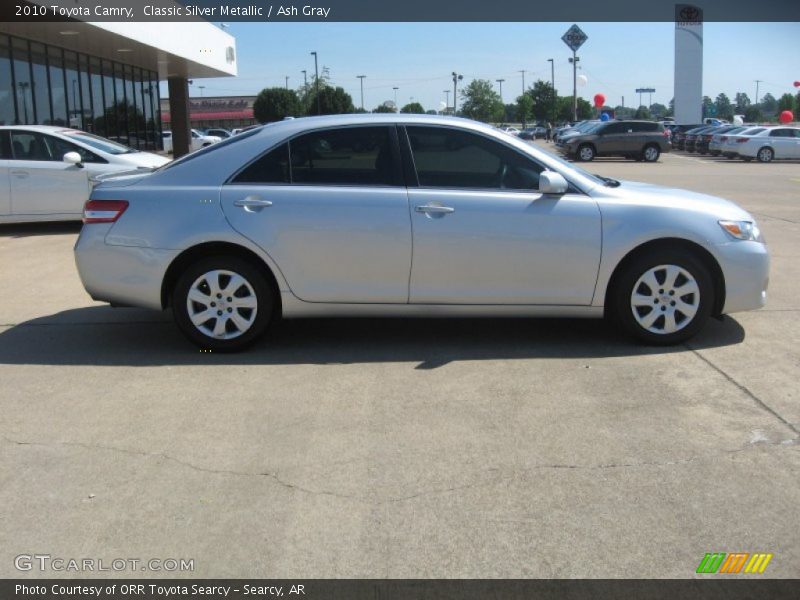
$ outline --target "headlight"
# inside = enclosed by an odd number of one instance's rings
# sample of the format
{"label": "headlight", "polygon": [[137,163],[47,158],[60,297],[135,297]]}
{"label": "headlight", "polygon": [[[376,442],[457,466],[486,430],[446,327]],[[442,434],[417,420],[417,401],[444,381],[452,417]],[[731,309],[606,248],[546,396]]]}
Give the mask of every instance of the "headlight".
{"label": "headlight", "polygon": [[764,239],[756,223],[751,221],[730,221],[720,220],[719,225],[730,235],[739,240],[764,242]]}

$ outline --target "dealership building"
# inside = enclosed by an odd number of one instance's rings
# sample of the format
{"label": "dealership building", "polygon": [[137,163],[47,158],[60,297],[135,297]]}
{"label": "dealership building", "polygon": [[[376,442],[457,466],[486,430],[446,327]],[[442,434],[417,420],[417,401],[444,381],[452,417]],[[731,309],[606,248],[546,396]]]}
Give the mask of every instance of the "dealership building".
{"label": "dealership building", "polygon": [[[199,20],[179,23],[137,22],[70,22],[0,23],[0,124],[42,124],[76,127],[142,150],[153,150],[161,148],[162,106],[172,131],[175,154],[180,155],[188,151],[190,120],[189,80],[202,78],[232,76],[237,74],[235,38],[210,22]],[[159,92],[159,82],[168,83],[169,97],[163,105]]]}

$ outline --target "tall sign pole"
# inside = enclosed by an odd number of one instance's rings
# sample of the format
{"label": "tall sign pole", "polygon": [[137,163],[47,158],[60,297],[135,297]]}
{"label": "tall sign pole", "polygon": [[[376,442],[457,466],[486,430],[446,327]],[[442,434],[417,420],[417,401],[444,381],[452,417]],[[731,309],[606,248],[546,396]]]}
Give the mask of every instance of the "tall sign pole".
{"label": "tall sign pole", "polygon": [[674,114],[675,123],[682,124],[698,123],[702,121],[702,83],[703,61],[703,12],[701,8],[687,4],[675,4],[675,11]]}
{"label": "tall sign pole", "polygon": [[573,55],[570,61],[573,65],[573,120],[577,120],[577,62],[580,60],[576,53],[579,48],[584,44],[589,37],[574,23],[561,38],[564,43],[572,50]]}

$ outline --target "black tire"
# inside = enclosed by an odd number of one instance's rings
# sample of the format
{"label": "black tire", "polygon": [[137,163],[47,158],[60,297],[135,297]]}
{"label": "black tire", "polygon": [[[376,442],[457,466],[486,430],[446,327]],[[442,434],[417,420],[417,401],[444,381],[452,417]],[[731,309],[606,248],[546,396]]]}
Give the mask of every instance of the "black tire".
{"label": "black tire", "polygon": [[649,144],[643,148],[641,155],[642,160],[646,162],[655,162],[659,160],[660,154],[660,149],[657,145],[653,144]]}
{"label": "black tire", "polygon": [[774,158],[774,149],[767,147],[763,147],[758,151],[757,156],[758,161],[763,163],[767,163],[771,162]]}
{"label": "black tire", "polygon": [[578,149],[576,155],[578,160],[585,162],[589,162],[593,160],[596,156],[596,152],[594,148],[591,144],[582,144]]}
{"label": "black tire", "polygon": [[[704,263],[688,251],[682,250],[657,250],[635,257],[623,266],[621,272],[615,277],[614,286],[609,295],[609,314],[618,325],[628,334],[648,344],[662,346],[678,344],[689,339],[699,332],[706,323],[714,305],[714,288],[711,275]],[[674,265],[688,273],[696,282],[699,293],[699,300],[688,294],[681,297],[697,304],[696,312],[687,323],[685,317],[678,323],[681,313],[674,313],[680,329],[671,333],[652,332],[639,323],[634,315],[634,309],[640,314],[639,318],[645,318],[651,313],[633,307],[632,298],[635,286],[644,273],[663,265]],[[674,299],[666,288],[663,294],[659,294],[659,290],[652,290],[654,298],[659,297],[659,303],[653,306],[652,310],[670,310],[666,303],[661,298]],[[654,329],[666,325],[665,319],[659,316],[653,324]],[[641,294],[647,286],[643,288],[639,285],[636,291]],[[683,278],[679,278],[675,281],[683,282]]]}
{"label": "black tire", "polygon": [[[262,271],[252,263],[239,257],[222,255],[201,259],[188,267],[181,275],[177,281],[172,292],[171,302],[174,320],[181,331],[190,341],[202,349],[217,352],[234,352],[244,349],[263,335],[274,316],[276,303],[275,292]],[[232,291],[225,289],[219,291],[232,293],[232,297],[243,290],[250,299],[254,293],[256,303],[255,316],[247,329],[238,335],[233,331],[226,331],[225,335],[235,335],[228,339],[220,339],[202,331],[192,321],[189,313],[188,298],[189,291],[198,279],[211,271],[229,271],[242,277],[252,290],[252,295],[245,286]],[[225,315],[235,310],[238,316],[248,321],[252,315],[251,309],[226,307],[224,303],[227,298],[223,297],[216,301],[222,303],[209,310],[221,309],[217,314]],[[217,318],[212,315],[203,326],[210,329],[212,320],[216,325]],[[239,329],[226,318],[226,330]],[[197,303],[192,305],[199,311],[203,304]],[[220,282],[230,281],[223,276]],[[209,298],[214,299],[209,291]]]}

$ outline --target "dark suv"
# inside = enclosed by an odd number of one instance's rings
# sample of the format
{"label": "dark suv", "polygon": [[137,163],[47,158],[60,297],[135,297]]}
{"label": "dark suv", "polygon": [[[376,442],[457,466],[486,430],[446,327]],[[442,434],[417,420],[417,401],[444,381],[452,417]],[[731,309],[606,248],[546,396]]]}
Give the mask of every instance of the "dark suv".
{"label": "dark suv", "polygon": [[647,121],[611,121],[600,123],[584,133],[564,138],[563,145],[559,148],[566,156],[584,161],[591,161],[596,156],[621,156],[649,162],[657,161],[661,153],[670,151],[671,146],[668,135],[661,123]]}

